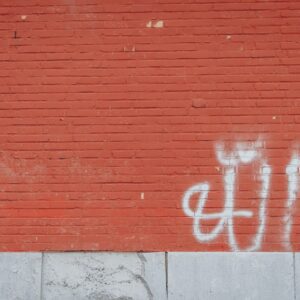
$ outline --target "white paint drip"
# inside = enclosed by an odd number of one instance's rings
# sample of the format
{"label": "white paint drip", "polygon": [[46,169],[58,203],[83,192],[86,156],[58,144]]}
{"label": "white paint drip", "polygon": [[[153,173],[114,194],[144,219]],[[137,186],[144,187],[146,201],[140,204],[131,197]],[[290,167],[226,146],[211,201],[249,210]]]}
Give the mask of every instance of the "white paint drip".
{"label": "white paint drip", "polygon": [[285,247],[289,250],[291,250],[291,246],[290,237],[292,226],[293,221],[292,218],[292,213],[295,201],[296,201],[298,189],[299,179],[298,171],[300,166],[300,161],[299,157],[296,152],[292,156],[290,163],[288,164],[286,168],[286,172],[288,179],[288,198],[286,204],[286,213],[284,219],[285,228],[284,229],[284,235],[283,239]]}
{"label": "white paint drip", "polygon": [[[183,198],[183,209],[185,214],[193,219],[193,230],[195,238],[200,242],[207,242],[216,238],[221,231],[227,226],[230,247],[234,251],[241,251],[236,240],[234,230],[234,217],[243,217],[248,218],[253,216],[253,212],[248,210],[242,210],[234,211],[235,203],[236,170],[240,164],[248,164],[256,160],[260,160],[260,180],[262,184],[260,195],[259,218],[259,224],[257,232],[250,246],[242,251],[253,251],[260,248],[265,227],[266,207],[269,191],[271,171],[271,167],[265,162],[261,160],[260,149],[262,144],[258,141],[250,145],[243,143],[236,143],[234,151],[226,154],[223,143],[216,144],[216,154],[218,161],[225,167],[225,172],[223,182],[224,183],[225,197],[224,210],[219,213],[204,214],[203,212],[210,187],[209,183],[206,182],[195,185],[186,191]],[[204,233],[201,229],[201,220],[207,219],[219,219],[218,223],[210,233]],[[190,200],[195,193],[200,193],[196,209],[193,211],[190,207]]]}
{"label": "white paint drip", "polygon": [[264,233],[266,218],[267,213],[266,212],[267,202],[269,194],[270,186],[270,179],[272,170],[270,166],[266,163],[263,163],[261,169],[260,180],[262,183],[262,188],[260,192],[260,196],[261,200],[259,210],[259,221],[260,221],[257,234],[254,239],[253,248],[248,250],[248,251],[252,251],[258,249],[261,245]]}

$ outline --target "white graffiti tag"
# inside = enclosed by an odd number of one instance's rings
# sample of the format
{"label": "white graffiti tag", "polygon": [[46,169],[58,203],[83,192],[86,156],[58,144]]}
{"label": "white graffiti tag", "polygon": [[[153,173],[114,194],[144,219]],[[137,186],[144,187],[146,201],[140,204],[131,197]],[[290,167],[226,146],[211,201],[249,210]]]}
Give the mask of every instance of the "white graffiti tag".
{"label": "white graffiti tag", "polygon": [[[266,206],[268,198],[270,184],[271,168],[262,157],[260,150],[262,144],[258,141],[249,145],[250,144],[238,143],[236,144],[233,151],[227,154],[222,143],[216,144],[216,156],[219,162],[224,168],[224,176],[223,180],[225,196],[224,210],[218,213],[203,213],[204,208],[207,200],[210,187],[209,183],[205,182],[194,185],[185,192],[182,203],[184,212],[188,217],[193,218],[193,230],[195,238],[200,242],[207,242],[214,239],[223,231],[227,228],[229,243],[232,251],[241,251],[237,242],[234,231],[234,217],[241,217],[248,218],[253,216],[252,210],[235,210],[235,191],[237,171],[240,164],[250,164],[257,160],[260,170],[259,179],[261,183],[259,213],[259,223],[256,235],[254,237],[250,246],[242,251],[251,251],[258,250],[261,245],[265,227],[266,211]],[[218,222],[210,232],[206,234],[202,229],[201,220],[218,219]],[[191,208],[190,204],[192,198],[195,194],[199,194],[199,198],[195,209]]]}

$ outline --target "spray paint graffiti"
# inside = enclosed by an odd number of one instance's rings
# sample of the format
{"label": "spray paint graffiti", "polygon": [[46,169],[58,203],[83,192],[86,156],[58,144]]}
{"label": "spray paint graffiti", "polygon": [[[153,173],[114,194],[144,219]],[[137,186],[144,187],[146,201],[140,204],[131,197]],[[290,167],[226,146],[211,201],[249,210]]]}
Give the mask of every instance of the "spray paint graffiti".
{"label": "spray paint graffiti", "polygon": [[291,246],[290,237],[292,225],[292,213],[294,205],[296,200],[298,189],[298,184],[299,182],[298,177],[298,173],[300,166],[300,160],[297,153],[293,153],[290,163],[288,164],[286,168],[286,172],[288,180],[288,196],[286,204],[286,214],[284,218],[285,227],[284,232],[284,236],[283,240],[285,241],[285,245],[287,249],[287,250],[291,250]]}
{"label": "spray paint graffiti", "polygon": [[[216,213],[203,213],[210,190],[210,185],[207,181],[192,186],[185,192],[182,201],[183,210],[186,215],[193,219],[193,232],[195,237],[198,242],[209,242],[217,238],[219,234],[227,230],[229,245],[232,251],[254,251],[260,249],[266,226],[267,206],[269,195],[272,169],[265,158],[262,153],[262,144],[259,140],[251,144],[247,143],[236,143],[231,152],[226,152],[223,143],[217,143],[215,148],[216,156],[218,161],[224,169],[224,174],[223,181],[225,198],[223,211]],[[243,249],[240,248],[237,241],[234,228],[234,220],[236,217],[249,218],[253,216],[253,211],[249,210],[235,210],[235,198],[236,184],[239,166],[253,163],[257,163],[259,170],[258,180],[260,181],[258,223],[257,231],[250,245]],[[292,224],[292,212],[296,199],[298,188],[298,171],[300,167],[300,160],[296,152],[294,153],[290,162],[286,168],[286,172],[288,180],[288,198],[286,202],[286,214],[284,218],[285,225],[283,241],[285,246],[290,249],[290,236]],[[202,228],[202,220],[219,220],[210,232],[205,232]],[[191,200],[194,195],[199,195],[196,208],[191,208]]]}

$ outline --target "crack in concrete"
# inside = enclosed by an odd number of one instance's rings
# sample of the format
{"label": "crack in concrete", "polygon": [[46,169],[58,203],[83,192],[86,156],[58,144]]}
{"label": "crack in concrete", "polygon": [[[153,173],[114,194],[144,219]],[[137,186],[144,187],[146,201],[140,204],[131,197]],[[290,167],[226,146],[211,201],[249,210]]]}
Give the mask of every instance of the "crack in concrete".
{"label": "crack in concrete", "polygon": [[168,300],[168,252],[165,252],[165,272],[166,288],[166,294]]}
{"label": "crack in concrete", "polygon": [[137,255],[141,262],[142,266],[142,276],[145,276],[145,264],[147,261],[146,257],[141,253],[137,253]]}

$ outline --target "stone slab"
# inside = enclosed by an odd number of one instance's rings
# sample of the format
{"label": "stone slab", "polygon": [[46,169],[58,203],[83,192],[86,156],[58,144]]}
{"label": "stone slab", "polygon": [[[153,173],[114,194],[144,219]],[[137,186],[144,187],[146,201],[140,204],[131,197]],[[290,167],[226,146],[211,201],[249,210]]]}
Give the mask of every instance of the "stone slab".
{"label": "stone slab", "polygon": [[177,300],[181,299],[190,300],[228,300],[294,300],[294,282],[293,253],[187,253],[175,253],[168,253],[168,276],[169,300]]}
{"label": "stone slab", "polygon": [[166,299],[165,268],[165,257],[164,253],[110,253],[106,252],[98,253],[89,253],[80,252],[76,253],[52,253],[44,254],[43,277],[42,292],[44,300],[55,300],[59,299],[70,300],[76,299],[77,300],[132,300],[155,299],[162,300]]}
{"label": "stone slab", "polygon": [[19,300],[40,300],[41,274],[42,253],[12,253],[0,253],[0,299]]}

